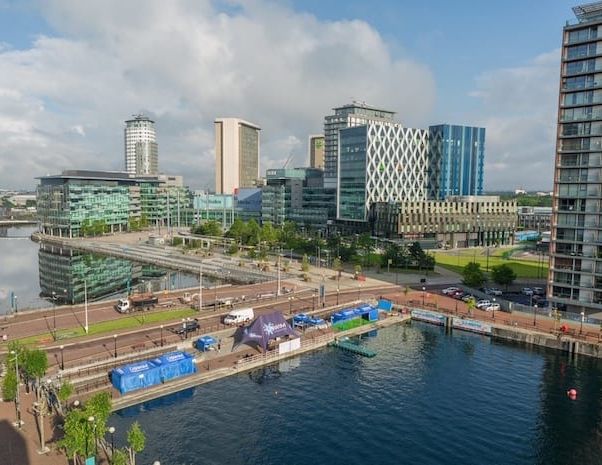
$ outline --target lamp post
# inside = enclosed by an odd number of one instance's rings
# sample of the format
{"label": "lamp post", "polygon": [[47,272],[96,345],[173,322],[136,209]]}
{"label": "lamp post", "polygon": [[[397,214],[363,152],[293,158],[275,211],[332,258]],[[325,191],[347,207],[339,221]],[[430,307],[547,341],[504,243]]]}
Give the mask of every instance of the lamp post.
{"label": "lamp post", "polygon": [[493,316],[493,320],[495,320],[495,311],[496,301],[495,296],[492,300],[493,305],[492,306]]}
{"label": "lamp post", "polygon": [[52,291],[53,309],[53,331],[52,336],[54,341],[56,341],[56,306],[57,306],[56,302],[57,298],[56,293],[55,291]]}
{"label": "lamp post", "polygon": [[425,303],[425,293],[426,289],[425,286],[422,286],[422,304],[424,307]]}
{"label": "lamp post", "polygon": [[21,429],[22,423],[21,419],[20,402],[19,381],[18,358],[18,353],[14,350],[10,352],[15,358],[16,386],[15,404],[16,410],[16,425],[18,429]]}
{"label": "lamp post", "polygon": [[164,344],[163,339],[163,330],[164,326],[162,325],[160,325],[160,345],[162,348]]}
{"label": "lamp post", "polygon": [[64,370],[64,346],[62,345],[58,348],[60,349],[61,359],[60,369],[63,370]]}
{"label": "lamp post", "polygon": [[113,335],[114,341],[114,358],[117,358],[117,335],[115,334]]}
{"label": "lamp post", "polygon": [[337,297],[336,304],[339,305],[339,296],[340,290],[338,286],[336,291],[337,293]]}
{"label": "lamp post", "polygon": [[533,307],[533,326],[536,326],[537,307],[537,305],[536,303]]}
{"label": "lamp post", "polygon": [[88,319],[88,309],[87,288],[87,282],[84,278],[84,301],[85,319],[85,323],[84,328],[87,335],[89,330]]}
{"label": "lamp post", "polygon": [[16,295],[13,296],[14,306],[14,312],[15,314],[18,313],[18,309],[17,300],[18,299]]}
{"label": "lamp post", "polygon": [[579,334],[581,335],[583,331],[583,325],[585,318],[585,313],[583,309],[580,314],[581,318],[580,323],[580,332]]}
{"label": "lamp post", "polygon": [[111,438],[111,462],[113,462],[114,452],[114,439],[115,427],[111,426],[108,429],[109,434],[110,432]]}
{"label": "lamp post", "polygon": [[289,304],[289,314],[292,314],[292,302],[293,298],[292,296],[288,298]]}

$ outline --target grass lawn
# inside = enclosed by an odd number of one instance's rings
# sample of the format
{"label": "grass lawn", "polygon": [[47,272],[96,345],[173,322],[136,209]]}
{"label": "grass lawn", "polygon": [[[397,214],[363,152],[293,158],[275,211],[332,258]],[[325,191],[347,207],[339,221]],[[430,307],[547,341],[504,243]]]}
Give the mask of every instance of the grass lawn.
{"label": "grass lawn", "polygon": [[[182,308],[174,310],[167,310],[149,313],[140,312],[127,317],[95,323],[89,326],[89,335],[98,335],[122,330],[138,328],[146,324],[150,324],[173,320],[178,320],[198,314],[198,311],[190,308]],[[76,327],[57,331],[57,341],[84,336],[86,331],[81,327]],[[47,333],[42,334],[19,339],[19,342],[23,344],[40,344],[52,342],[52,336]]]}
{"label": "grass lawn", "polygon": [[489,265],[489,271],[494,266],[505,264],[511,267],[517,275],[517,278],[546,278],[548,269],[548,262],[545,260],[541,269],[536,259],[532,260],[505,258],[510,255],[510,249],[500,249],[490,250],[489,256],[488,260],[485,250],[478,250],[471,249],[467,250],[448,252],[432,252],[438,265],[456,272],[461,273],[464,266],[468,263],[475,261],[481,265],[481,269],[486,270],[488,261]]}
{"label": "grass lawn", "polygon": [[371,322],[362,318],[357,318],[348,321],[344,321],[339,323],[337,323],[332,326],[333,330],[338,331],[344,331],[362,326],[366,324],[370,324]]}

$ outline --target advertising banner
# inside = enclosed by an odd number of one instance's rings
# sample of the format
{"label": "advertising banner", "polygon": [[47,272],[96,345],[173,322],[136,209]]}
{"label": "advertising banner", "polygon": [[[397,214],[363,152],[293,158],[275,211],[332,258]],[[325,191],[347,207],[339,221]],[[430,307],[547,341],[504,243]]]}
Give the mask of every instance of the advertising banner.
{"label": "advertising banner", "polygon": [[453,318],[452,327],[458,329],[484,334],[490,335],[492,331],[491,325],[485,324],[479,321],[475,320],[467,319]]}
{"label": "advertising banner", "polygon": [[413,309],[411,312],[411,317],[414,319],[438,325],[445,325],[446,315],[436,312],[426,310],[418,309]]}

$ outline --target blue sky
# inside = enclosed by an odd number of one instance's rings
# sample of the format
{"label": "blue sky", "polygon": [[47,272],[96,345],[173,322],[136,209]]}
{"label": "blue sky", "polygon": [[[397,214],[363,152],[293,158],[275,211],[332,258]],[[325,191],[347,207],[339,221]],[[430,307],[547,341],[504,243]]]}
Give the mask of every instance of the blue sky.
{"label": "blue sky", "polygon": [[110,169],[122,169],[122,120],[141,110],[156,118],[161,166],[166,172],[185,173],[192,188],[212,187],[213,145],[212,120],[220,116],[239,116],[262,125],[262,169],[278,166],[292,153],[297,166],[305,163],[307,135],[321,130],[323,117],[333,106],[349,102],[351,97],[395,110],[402,124],[419,127],[444,122],[485,126],[487,131],[486,189],[551,189],[561,29],[575,4],[555,0],[530,2],[511,0],[503,2],[452,1],[366,1],[291,0],[287,1],[187,0],[168,2],[149,0],[86,2],[80,0],[22,1],[0,0],[0,93],[0,187],[33,187],[32,177],[70,167]]}

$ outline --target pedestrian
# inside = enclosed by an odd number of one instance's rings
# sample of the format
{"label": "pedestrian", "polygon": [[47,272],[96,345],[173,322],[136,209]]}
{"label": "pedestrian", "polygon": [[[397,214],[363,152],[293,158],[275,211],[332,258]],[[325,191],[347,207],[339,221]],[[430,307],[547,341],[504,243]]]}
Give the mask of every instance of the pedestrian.
{"label": "pedestrian", "polygon": [[218,341],[218,353],[221,352],[221,341],[222,340]]}

